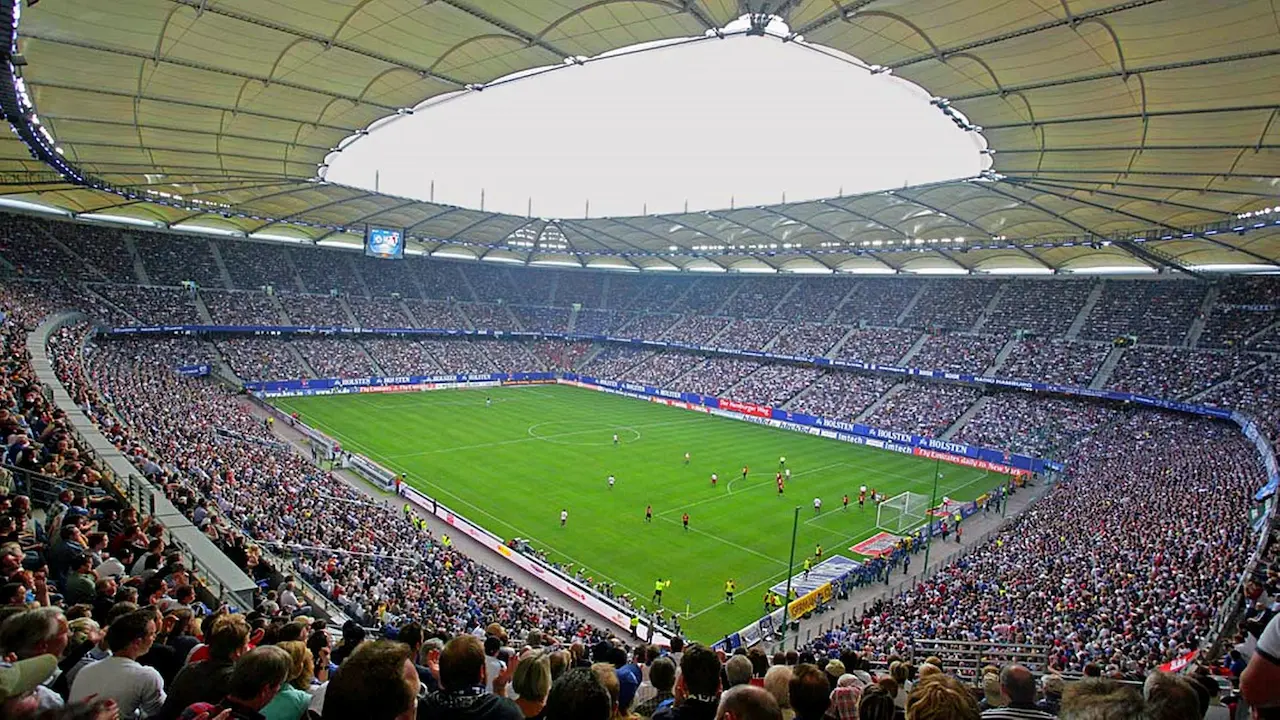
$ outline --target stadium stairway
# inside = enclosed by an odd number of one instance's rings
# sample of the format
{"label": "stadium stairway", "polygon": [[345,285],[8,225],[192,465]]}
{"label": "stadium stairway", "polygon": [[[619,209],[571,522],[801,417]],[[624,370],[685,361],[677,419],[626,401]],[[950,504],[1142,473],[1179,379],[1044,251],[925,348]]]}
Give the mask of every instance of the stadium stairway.
{"label": "stadium stairway", "polygon": [[1071,340],[1077,339],[1087,320],[1089,315],[1100,299],[1104,288],[1104,281],[1100,280],[1094,284],[1089,294],[1077,313],[1065,335],[1066,339]]}
{"label": "stadium stairway", "polygon": [[[451,265],[450,268],[460,277],[470,296],[469,298],[457,298],[457,300],[462,301],[474,300],[479,301],[479,296],[476,292],[474,287],[471,283],[467,273],[463,272],[460,265]],[[465,318],[465,313],[462,314]],[[471,320],[467,318],[468,322]]]}
{"label": "stadium stairway", "polygon": [[918,354],[931,335],[927,333],[922,333],[908,349],[901,358],[898,359],[897,364],[901,366],[907,366],[912,359]]}
{"label": "stadium stairway", "polygon": [[132,324],[143,324],[133,315],[117,304],[110,301],[95,289],[94,285],[89,283],[84,283],[81,287],[84,292],[105,305],[112,308],[131,320]]}
{"label": "stadium stairway", "polygon": [[1111,375],[1125,352],[1125,348],[1116,346],[1112,348],[1089,385],[1089,389],[1101,389],[1107,386]]}
{"label": "stadium stairway", "polygon": [[339,305],[343,311],[349,323],[351,323],[350,327],[359,327],[361,324],[356,318],[344,296],[338,295],[337,300]]}
{"label": "stadium stairway", "polygon": [[225,288],[230,290],[236,287],[221,253],[219,243],[209,240],[209,246],[210,252],[218,269],[219,275]]}
{"label": "stadium stairway", "polygon": [[581,304],[576,302],[570,305],[570,312],[566,327],[566,333],[575,333],[577,319],[581,308]]}
{"label": "stadium stairway", "polygon": [[211,325],[215,324],[212,319],[211,315],[206,304],[200,294],[196,292],[193,299],[197,313],[202,323],[207,325]]}
{"label": "stadium stairway", "polygon": [[940,439],[945,440],[949,440],[973,417],[989,402],[990,398],[987,396],[982,396],[973,403],[940,435]]}
{"label": "stadium stairway", "polygon": [[[365,297],[373,297],[374,295],[371,291],[369,286],[363,274],[360,263],[355,262],[354,257],[346,259],[351,265],[352,270],[360,289]],[[345,302],[343,304],[345,308]]]}
{"label": "stadium stairway", "polygon": [[277,312],[279,320],[282,324],[287,326],[295,324],[288,314],[277,296],[273,294],[269,296],[270,300]]}
{"label": "stadium stairway", "polygon": [[874,413],[889,399],[909,387],[909,383],[905,382],[899,382],[891,387],[881,395],[872,403],[865,408],[859,415],[854,418],[854,423],[861,422]]}
{"label": "stadium stairway", "polygon": [[1184,346],[1194,348],[1198,347],[1199,340],[1205,329],[1207,320],[1219,295],[1219,289],[1216,285],[1210,287],[1202,300],[1199,310],[1188,331],[1183,343]]}
{"label": "stadium stairway", "polygon": [[131,260],[133,271],[138,284],[145,285],[151,285],[149,275],[141,258],[137,251],[136,241],[132,235],[124,232],[123,237],[124,244]]}
{"label": "stadium stairway", "polygon": [[920,283],[916,292],[897,316],[894,325],[901,326],[906,317],[908,317],[911,312],[917,304],[928,286],[928,283]]}
{"label": "stadium stairway", "polygon": [[283,344],[287,350],[305,371],[309,378],[320,377],[311,366],[304,356],[297,350],[291,342],[287,342]]}
{"label": "stadium stairway", "polygon": [[1010,338],[1004,345],[993,361],[992,365],[984,370],[984,375],[991,377],[996,376],[1006,361],[1009,356],[1017,346],[1017,339]]}
{"label": "stadium stairway", "polygon": [[979,317],[969,332],[976,333],[981,333],[983,328],[1001,301],[1006,291],[1010,286],[1010,283],[1001,283],[989,302],[984,307]]}
{"label": "stadium stairway", "polygon": [[[300,274],[294,261],[292,253],[285,253],[284,256],[288,264],[290,270],[291,280],[295,290],[301,293],[306,293],[307,291],[305,284],[302,279]],[[280,288],[284,290],[289,288]]]}
{"label": "stadium stairway", "polygon": [[1245,347],[1246,347],[1258,339],[1266,335],[1280,330],[1280,321],[1271,324],[1244,339],[1240,344]]}
{"label": "stadium stairway", "polygon": [[36,227],[51,244],[57,247],[73,259],[80,265],[87,268],[104,281],[109,281],[109,278],[99,269],[63,242],[44,224],[38,224]]}
{"label": "stadium stairway", "polygon": [[1270,363],[1264,362],[1253,366],[1241,372],[1227,378],[1187,398],[1186,402],[1198,402],[1204,397],[1208,396],[1215,391],[1225,386],[1238,381],[1256,372],[1262,371]]}
{"label": "stadium stairway", "polygon": [[[855,589],[847,599],[833,602],[824,613],[814,613],[799,621],[798,631],[787,629],[786,648],[793,648],[802,644],[844,622],[860,618],[873,603],[908,590],[927,577],[923,554],[917,554],[912,557],[911,574],[898,569],[887,584],[879,583]],[[1013,495],[1000,514],[993,511],[973,515],[964,521],[963,543],[956,542],[954,534],[946,543],[937,538],[930,549],[929,566],[934,572],[943,565],[972,552],[990,540],[998,530],[1014,519],[1048,491],[1050,484],[1042,480],[1030,484]],[[771,653],[783,648],[775,636],[763,644],[767,652]],[[740,602],[755,602],[757,598],[744,591]],[[762,599],[762,589],[757,596]]]}
{"label": "stadium stairway", "polygon": [[374,370],[376,376],[387,376],[388,374],[380,365],[375,358],[362,343],[364,342],[356,341],[355,345],[359,348],[360,352],[367,358],[371,366]]}

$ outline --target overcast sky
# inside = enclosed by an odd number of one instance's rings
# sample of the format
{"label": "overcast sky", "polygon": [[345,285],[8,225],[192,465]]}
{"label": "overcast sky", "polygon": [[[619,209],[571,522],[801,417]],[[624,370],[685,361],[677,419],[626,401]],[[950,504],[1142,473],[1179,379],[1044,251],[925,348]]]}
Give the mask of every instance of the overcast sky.
{"label": "overcast sky", "polygon": [[793,201],[878,190],[975,175],[983,168],[980,139],[959,129],[929,102],[928,92],[888,74],[875,75],[838,60],[768,37],[732,37],[600,61],[473,93],[386,124],[331,158],[327,180],[373,189],[376,169],[381,192],[427,200],[434,180],[434,201],[479,208],[483,188],[485,209],[524,215],[531,198],[534,217],[583,217],[589,199],[591,216],[671,212],[736,206]]}

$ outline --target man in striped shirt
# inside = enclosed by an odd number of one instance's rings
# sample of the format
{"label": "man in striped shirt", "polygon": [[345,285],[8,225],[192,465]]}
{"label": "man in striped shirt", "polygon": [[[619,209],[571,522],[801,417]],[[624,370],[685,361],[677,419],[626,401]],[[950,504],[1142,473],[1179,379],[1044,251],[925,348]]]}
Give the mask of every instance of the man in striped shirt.
{"label": "man in striped shirt", "polygon": [[1008,700],[1008,706],[988,709],[982,712],[982,720],[1054,720],[1055,716],[1036,707],[1036,683],[1030,671],[1022,665],[1012,664],[1004,667],[1000,674],[1000,682],[1001,694]]}

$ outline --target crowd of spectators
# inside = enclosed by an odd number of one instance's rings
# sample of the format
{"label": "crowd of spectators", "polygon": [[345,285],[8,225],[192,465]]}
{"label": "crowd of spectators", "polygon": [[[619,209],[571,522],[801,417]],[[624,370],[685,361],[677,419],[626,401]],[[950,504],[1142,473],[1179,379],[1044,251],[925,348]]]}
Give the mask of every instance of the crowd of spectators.
{"label": "crowd of spectators", "polygon": [[261,292],[243,291],[221,291],[204,289],[199,293],[214,323],[222,325],[260,326],[282,324],[278,308],[271,298]]}
{"label": "crowd of spectators", "polygon": [[879,326],[895,326],[899,316],[921,289],[924,281],[912,278],[859,278],[852,281],[836,314],[830,321],[847,325],[856,325],[863,323]]}
{"label": "crowd of spectators", "polygon": [[792,286],[791,280],[784,278],[753,278],[748,280],[737,282],[738,290],[726,302],[720,312],[725,315],[743,318],[767,318]]}
{"label": "crowd of spectators", "polygon": [[1094,280],[1055,279],[1018,279],[1006,283],[980,331],[1007,335],[1017,330],[1027,330],[1042,336],[1061,336],[1068,332],[1079,310],[1085,303],[1094,286]]}
{"label": "crowd of spectators", "polygon": [[668,305],[673,312],[682,312],[688,314],[715,315],[724,314],[718,311],[738,290],[738,278],[731,279],[722,277],[707,276],[693,279],[691,283],[687,281],[680,283],[682,296],[669,296],[678,299],[679,304],[674,306]]}
{"label": "crowd of spectators", "polygon": [[407,338],[383,338],[367,337],[360,340],[361,344],[385,374],[395,376],[433,374],[440,371],[439,367],[421,342]]}
{"label": "crowd of spectators", "polygon": [[575,303],[587,308],[601,308],[605,306],[606,298],[606,283],[611,287],[616,279],[613,275],[597,272],[582,272],[571,270],[567,271],[555,271],[554,298],[548,298],[548,301],[554,300],[554,304],[564,307],[570,307]]}
{"label": "crowd of spectators", "polygon": [[41,224],[48,234],[67,247],[87,266],[82,272],[95,270],[110,282],[129,284],[137,282],[133,259],[124,240],[124,232],[118,228],[78,223],[49,222]]}
{"label": "crowd of spectators", "polygon": [[1273,361],[1235,379],[1230,383],[1213,388],[1197,400],[1202,404],[1240,410],[1258,420],[1261,432],[1273,441],[1280,439],[1280,364]]}
{"label": "crowd of spectators", "polygon": [[735,386],[727,395],[732,399],[767,406],[778,407],[782,406],[808,387],[822,375],[822,371],[812,367],[777,364],[767,364],[762,366]]}
{"label": "crowd of spectators", "polygon": [[[425,263],[411,256],[395,260],[382,259],[361,255],[351,257],[357,274],[364,286],[374,298],[391,298],[397,295],[401,298],[420,298],[419,279],[419,270]],[[349,292],[345,296],[364,294]]]}
{"label": "crowd of spectators", "polygon": [[1199,341],[1199,347],[1213,347],[1243,349],[1242,344],[1251,337],[1280,320],[1280,282],[1269,276],[1231,277],[1219,283],[1216,302],[1206,318],[1205,327]]}
{"label": "crowd of spectators", "polygon": [[[22,216],[6,215],[3,220],[4,233],[0,233],[0,254],[18,277],[69,280],[99,281],[104,279],[86,264],[77,262],[56,242],[48,231],[49,223]],[[126,281],[133,282],[131,277]]]}
{"label": "crowd of spectators", "polygon": [[1108,385],[1115,390],[1169,399],[1185,399],[1265,361],[1264,356],[1238,352],[1204,351],[1140,345],[1125,349],[1109,378]]}
{"label": "crowd of spectators", "polygon": [[1121,336],[1136,336],[1139,342],[1160,345],[1181,345],[1198,314],[1207,286],[1202,283],[1187,281],[1106,280],[1099,300],[1090,313],[1081,334],[1086,339],[1110,341]]}
{"label": "crowd of spectators", "polygon": [[814,641],[811,649],[823,654],[849,648],[879,660],[908,651],[915,637],[1047,646],[1050,669],[1079,671],[1089,667],[1107,674],[1141,678],[1164,662],[1198,648],[1231,586],[1221,579],[1239,576],[1253,544],[1245,518],[1252,494],[1266,481],[1251,447],[1232,426],[1215,421],[1143,411],[1108,433],[1088,436],[1071,451],[1066,478],[1049,489],[1045,496],[986,542],[910,585],[904,593],[877,604],[855,622],[838,627]]}
{"label": "crowd of spectators", "polygon": [[297,276],[290,259],[290,249],[285,245],[231,241],[218,244],[219,251],[236,287],[242,290],[260,291],[264,286],[270,286],[278,291],[298,291]]}
{"label": "crowd of spectators", "polygon": [[324,378],[344,377],[349,378],[358,378],[378,375],[368,355],[356,340],[324,337],[299,337],[291,341],[292,346],[310,367],[317,377]]}
{"label": "crowd of spectators", "polygon": [[201,323],[195,304],[194,295],[190,290],[167,287],[150,287],[127,285],[93,285],[93,291],[134,318],[142,325],[192,325]]}
{"label": "crowd of spectators", "polygon": [[493,363],[497,361],[489,352],[498,350],[503,343],[491,340],[461,341],[449,339],[428,339],[421,342],[445,373],[467,373],[474,372],[483,373],[494,372],[503,369]]}
{"label": "crowd of spectators", "polygon": [[773,347],[772,352],[785,355],[796,355],[810,357],[824,357],[849,331],[848,327],[808,322],[803,322],[784,326]]}
{"label": "crowd of spectators", "polygon": [[360,327],[369,328],[402,328],[411,326],[409,319],[404,312],[400,301],[389,297],[376,297],[371,299],[360,296],[348,296],[344,299]]}
{"label": "crowd of spectators", "polygon": [[499,301],[512,302],[521,296],[516,289],[505,269],[496,267],[491,264],[475,264],[477,265],[458,266],[463,273],[467,283],[474,292],[477,301],[491,303]]}
{"label": "crowd of spectators", "polygon": [[786,288],[783,289],[784,296],[773,312],[772,317],[793,323],[824,323],[834,314],[848,288],[848,284],[829,278],[808,278],[794,283],[794,289],[788,293]]}
{"label": "crowd of spectators", "polygon": [[960,428],[954,439],[965,443],[1004,450],[1035,457],[1052,457],[1104,423],[1122,418],[1123,413],[1110,404],[1034,394],[1020,391],[1007,391],[986,397],[981,408]]}
{"label": "crowd of spectators", "polygon": [[627,314],[611,310],[594,309],[585,307],[578,312],[574,325],[573,332],[586,335],[611,334],[619,327],[629,321],[631,316]]}
{"label": "crowd of spectators", "polygon": [[948,334],[930,334],[913,358],[908,362],[911,366],[924,369],[981,374],[993,364],[1005,342],[1003,338],[986,335]]}
{"label": "crowd of spectators", "polygon": [[716,344],[722,347],[729,347],[737,349],[765,349],[769,344],[786,326],[782,323],[777,321],[754,319],[736,320]]}
{"label": "crowd of spectators", "polygon": [[670,388],[678,378],[703,362],[706,356],[682,352],[675,350],[656,352],[642,362],[628,369],[625,375],[620,377],[612,377],[608,379],[620,379],[661,388]]}
{"label": "crowd of spectators", "polygon": [[529,306],[524,305],[514,305],[508,306],[523,330],[530,331],[563,333],[567,331],[570,314],[570,310],[559,307]]}
{"label": "crowd of spectators", "polygon": [[937,437],[955,422],[960,416],[979,396],[979,390],[963,385],[915,382],[911,381],[901,390],[888,396],[865,420],[867,424],[877,427],[907,432],[919,435]]}
{"label": "crowd of spectators", "polygon": [[996,372],[996,376],[1011,378],[1087,387],[1096,375],[1112,347],[1104,343],[1038,338],[1029,338],[1016,342],[1010,353]]}
{"label": "crowd of spectators", "polygon": [[834,352],[840,360],[893,365],[898,364],[912,346],[921,337],[917,331],[893,328],[866,327],[853,330]]}
{"label": "crowd of spectators", "polygon": [[353,324],[351,318],[343,308],[338,297],[327,295],[307,295],[292,293],[278,293],[277,297],[292,323],[299,326],[349,327]]}
{"label": "crowd of spectators", "polygon": [[590,343],[577,341],[555,340],[543,340],[532,343],[529,349],[538,362],[538,367],[518,368],[506,368],[512,370],[536,370],[543,369],[561,372],[575,372],[592,348]]}
{"label": "crowd of spectators", "polygon": [[225,289],[224,281],[210,247],[210,239],[193,235],[178,239],[159,233],[143,232],[136,234],[136,250],[146,270],[151,285],[177,286],[184,281],[193,281],[200,287]]}
{"label": "crowd of spectators", "polygon": [[971,280],[962,284],[942,279],[927,282],[916,303],[903,319],[903,326],[937,330],[945,330],[966,332],[972,330],[988,305],[999,291],[1004,281],[990,280]]}
{"label": "crowd of spectators", "polygon": [[236,375],[243,381],[255,381],[307,378],[308,372],[282,339],[263,336],[245,336],[243,337],[226,337],[216,340],[214,344],[221,356]]}
{"label": "crowd of spectators", "polygon": [[[723,341],[712,341],[723,331],[732,324],[738,324],[729,318],[718,316],[686,315],[669,328],[662,337],[663,340],[706,346],[718,345],[727,342],[736,347],[733,336],[732,331],[725,335]],[[647,338],[648,336],[641,335],[640,337]]]}
{"label": "crowd of spectators", "polygon": [[456,307],[469,318],[471,326],[478,330],[497,330],[508,331],[521,329],[506,305],[479,303],[461,303]]}
{"label": "crowd of spectators", "polygon": [[[361,256],[357,253],[323,247],[295,247],[290,249],[290,256],[298,277],[308,293],[319,294],[327,294],[334,290],[344,294],[367,294],[354,270],[353,259]],[[294,286],[289,286],[287,290],[293,290]]]}
{"label": "crowd of spectators", "polygon": [[896,384],[897,380],[882,376],[848,372],[830,371],[818,378],[808,390],[793,400],[790,407],[794,411],[841,421],[851,421],[873,404],[876,400]]}
{"label": "crowd of spectators", "polygon": [[585,375],[602,379],[616,379],[625,378],[629,373],[630,369],[646,361],[657,352],[653,350],[644,350],[622,345],[609,345],[603,347],[593,356],[580,366],[580,372]]}
{"label": "crowd of spectators", "polygon": [[620,327],[619,334],[629,338],[654,339],[665,339],[666,332],[683,319],[681,316],[665,314],[639,314],[631,317],[630,321]]}
{"label": "crowd of spectators", "polygon": [[445,300],[426,300],[408,299],[403,302],[409,310],[417,327],[423,328],[446,329],[469,329],[467,322],[455,303]]}
{"label": "crowd of spectators", "polygon": [[715,356],[706,359],[677,380],[674,389],[679,391],[719,396],[759,368],[762,364],[758,361],[739,358]]}

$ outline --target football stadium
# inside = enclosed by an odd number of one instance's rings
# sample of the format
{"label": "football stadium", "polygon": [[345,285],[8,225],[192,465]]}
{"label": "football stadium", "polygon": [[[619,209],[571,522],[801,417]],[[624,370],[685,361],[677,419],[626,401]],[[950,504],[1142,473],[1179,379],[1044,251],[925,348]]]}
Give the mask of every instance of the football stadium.
{"label": "football stadium", "polygon": [[1084,2],[946,0],[0,0],[6,36],[0,106],[13,132],[0,141],[0,655],[0,718],[498,719],[1224,720],[1267,715],[1280,705],[1280,551],[1275,525],[1280,386],[1280,26],[1266,0]]}

